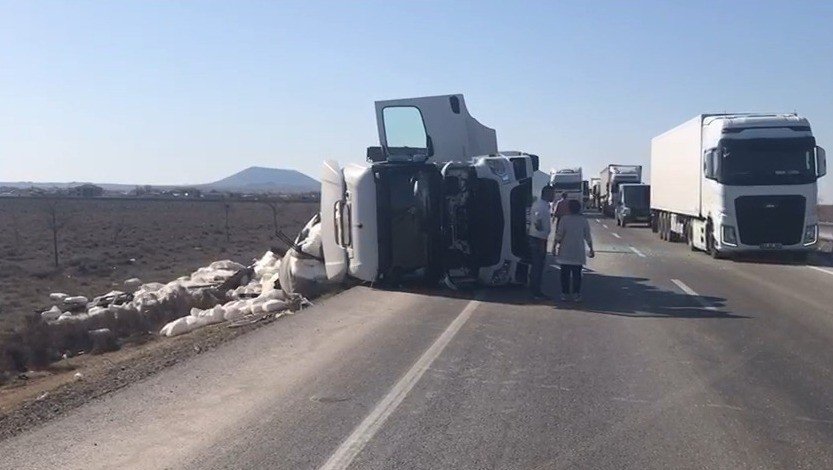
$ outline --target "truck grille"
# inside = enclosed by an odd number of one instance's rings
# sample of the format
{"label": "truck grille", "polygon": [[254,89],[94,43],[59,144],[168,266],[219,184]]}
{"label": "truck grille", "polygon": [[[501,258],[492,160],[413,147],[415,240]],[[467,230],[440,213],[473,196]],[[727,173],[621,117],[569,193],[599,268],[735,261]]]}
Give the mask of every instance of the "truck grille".
{"label": "truck grille", "polygon": [[803,196],[787,195],[789,196],[747,196],[736,198],[735,203],[740,241],[744,244],[749,245],[778,244],[783,245],[794,245],[800,243],[802,239],[806,201]]}

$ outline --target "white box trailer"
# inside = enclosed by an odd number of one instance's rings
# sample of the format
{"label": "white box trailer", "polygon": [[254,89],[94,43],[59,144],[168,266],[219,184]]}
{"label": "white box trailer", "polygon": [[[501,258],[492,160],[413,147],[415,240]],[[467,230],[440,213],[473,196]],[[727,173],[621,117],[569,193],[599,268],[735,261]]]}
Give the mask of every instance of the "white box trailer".
{"label": "white box trailer", "polygon": [[652,139],[651,146],[651,206],[653,214],[653,228],[665,240],[686,240],[692,248],[706,251],[717,257],[745,251],[789,251],[802,258],[816,244],[818,236],[817,203],[817,179],[826,173],[825,151],[816,145],[809,123],[805,118],[792,114],[702,114]]}

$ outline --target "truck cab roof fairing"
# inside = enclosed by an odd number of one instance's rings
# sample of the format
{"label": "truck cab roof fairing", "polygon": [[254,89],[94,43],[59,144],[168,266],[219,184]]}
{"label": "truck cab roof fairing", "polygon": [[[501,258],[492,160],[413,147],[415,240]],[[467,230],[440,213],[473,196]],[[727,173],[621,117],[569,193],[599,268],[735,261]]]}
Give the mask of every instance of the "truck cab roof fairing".
{"label": "truck cab roof fairing", "polygon": [[[493,154],[497,153],[496,131],[483,125],[468,113],[462,94],[436,96],[377,101],[375,105],[377,126],[380,144],[390,158],[390,150],[385,123],[384,109],[399,107],[405,108],[409,107],[418,109],[424,125],[424,132],[431,141],[433,153],[427,160],[435,162],[464,161],[476,156]],[[389,142],[395,146],[397,142]]]}

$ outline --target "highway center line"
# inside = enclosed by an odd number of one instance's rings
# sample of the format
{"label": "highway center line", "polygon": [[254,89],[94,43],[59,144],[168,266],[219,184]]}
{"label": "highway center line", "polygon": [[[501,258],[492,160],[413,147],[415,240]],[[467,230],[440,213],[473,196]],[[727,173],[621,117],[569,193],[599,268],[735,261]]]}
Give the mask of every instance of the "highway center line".
{"label": "highway center line", "polygon": [[632,246],[627,247],[633,252],[639,256],[645,258],[646,256],[646,255],[636,248]]}
{"label": "highway center line", "polygon": [[690,296],[695,297],[698,302],[707,310],[713,311],[718,309],[713,306],[708,304],[700,295],[680,280],[676,279],[671,279],[671,281],[685,293]]}
{"label": "highway center line", "polygon": [[320,470],[342,470],[347,468],[401,403],[410,391],[470,317],[472,313],[481,303],[477,300],[471,300],[458,315],[447,328],[377,404],[364,420],[363,420],[320,468]]}
{"label": "highway center line", "polygon": [[806,266],[809,268],[828,274],[833,275],[833,271],[828,270],[820,267],[814,266]]}
{"label": "highway center line", "polygon": [[620,239],[621,239],[621,237],[618,233],[612,232],[612,235],[617,238]]}

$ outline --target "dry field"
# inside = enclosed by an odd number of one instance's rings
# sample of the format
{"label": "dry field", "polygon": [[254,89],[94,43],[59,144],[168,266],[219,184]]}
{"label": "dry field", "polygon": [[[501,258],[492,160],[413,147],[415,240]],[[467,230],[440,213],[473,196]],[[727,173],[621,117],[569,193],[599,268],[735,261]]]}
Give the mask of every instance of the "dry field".
{"label": "dry field", "polygon": [[[229,234],[226,233],[226,203],[221,201],[70,199],[53,200],[0,198],[0,343],[12,328],[20,325],[24,315],[51,307],[49,292],[56,292],[93,297],[121,287],[125,279],[137,277],[146,282],[167,282],[218,259],[231,259],[244,264],[261,255],[271,246],[281,246],[274,236],[273,211],[267,204],[256,202],[230,202],[228,214]],[[318,204],[287,202],[276,206],[278,228],[293,237],[318,209]],[[55,204],[55,226],[58,227],[59,265],[55,267],[53,258],[52,215],[50,204]]]}

